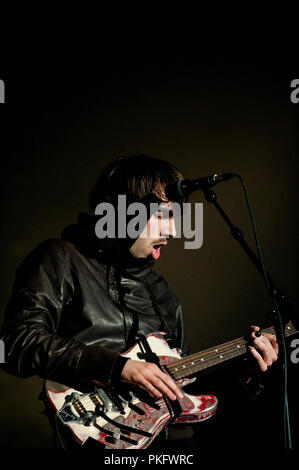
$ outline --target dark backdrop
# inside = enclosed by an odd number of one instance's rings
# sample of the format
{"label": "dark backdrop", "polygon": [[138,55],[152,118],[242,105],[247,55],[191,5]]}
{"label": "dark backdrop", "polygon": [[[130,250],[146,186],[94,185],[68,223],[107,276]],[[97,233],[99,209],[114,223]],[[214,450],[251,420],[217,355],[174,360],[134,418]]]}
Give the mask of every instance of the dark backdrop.
{"label": "dark backdrop", "polygon": [[[6,104],[0,105],[1,125],[1,270],[0,321],[11,291],[15,270],[26,254],[42,240],[58,236],[63,227],[76,221],[77,213],[88,210],[87,198],[100,170],[114,157],[121,154],[146,153],[171,161],[189,178],[203,176],[216,172],[236,171],[246,179],[267,268],[276,282],[286,292],[293,305],[297,302],[296,230],[297,214],[297,138],[299,106],[290,101],[290,81],[296,77],[295,58],[287,46],[267,45],[246,47],[224,42],[191,42],[178,47],[169,47],[101,49],[91,63],[78,63],[67,69],[54,64],[29,64],[1,74],[6,86]],[[175,290],[183,306],[187,335],[194,351],[246,334],[249,324],[263,323],[271,306],[262,280],[238,245],[231,237],[228,229],[214,208],[204,201],[199,191],[190,200],[204,203],[203,246],[198,250],[184,250],[182,240],[172,240],[155,266]],[[38,397],[42,382],[39,378],[19,379],[0,372],[0,447],[47,448],[52,447],[51,434]],[[248,243],[254,247],[252,231],[243,193],[238,179],[214,187],[219,200],[236,224],[244,229]],[[280,433],[275,412],[269,427],[272,433]]]}

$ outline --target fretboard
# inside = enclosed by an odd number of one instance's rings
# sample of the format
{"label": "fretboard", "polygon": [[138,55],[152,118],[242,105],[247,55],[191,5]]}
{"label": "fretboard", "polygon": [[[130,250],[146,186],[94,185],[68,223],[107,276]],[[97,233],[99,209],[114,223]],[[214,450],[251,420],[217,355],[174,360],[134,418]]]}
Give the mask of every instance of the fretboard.
{"label": "fretboard", "polygon": [[[171,375],[177,380],[196,374],[198,372],[220,364],[231,359],[237,358],[239,356],[246,354],[248,341],[241,337],[228,342],[205,350],[191,355],[168,364],[167,368]],[[285,328],[285,337],[290,336],[298,332],[294,327],[290,321]],[[262,333],[275,334],[275,328],[272,327],[262,330]]]}

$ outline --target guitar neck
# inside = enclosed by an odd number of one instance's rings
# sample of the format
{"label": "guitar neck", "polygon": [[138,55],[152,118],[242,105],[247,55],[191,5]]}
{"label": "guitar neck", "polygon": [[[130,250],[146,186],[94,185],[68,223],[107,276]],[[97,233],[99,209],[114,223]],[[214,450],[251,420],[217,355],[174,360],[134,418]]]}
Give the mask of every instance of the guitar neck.
{"label": "guitar neck", "polygon": [[[220,364],[234,358],[246,354],[248,341],[247,341],[242,337],[236,339],[214,347],[205,350],[173,362],[167,366],[168,370],[175,379],[178,380],[195,374],[198,372]],[[285,327],[285,337],[290,336],[298,332],[294,327],[290,321]],[[261,331],[264,334],[275,334],[275,328],[270,327]]]}

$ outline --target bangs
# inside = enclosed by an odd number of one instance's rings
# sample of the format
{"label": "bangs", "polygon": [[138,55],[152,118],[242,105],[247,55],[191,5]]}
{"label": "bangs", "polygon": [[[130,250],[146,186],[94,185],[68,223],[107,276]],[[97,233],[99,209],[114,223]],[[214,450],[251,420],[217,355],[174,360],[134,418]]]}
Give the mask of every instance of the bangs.
{"label": "bangs", "polygon": [[[104,169],[95,187],[91,192],[89,200],[91,209],[93,209],[101,202],[108,201],[115,205],[119,194],[125,194],[129,203],[141,201],[153,195],[157,196],[161,201],[167,201],[164,191],[165,185],[175,182],[183,177],[182,173],[172,164],[166,161],[147,155],[142,155],[120,156]],[[175,202],[182,203],[188,199],[184,198]]]}

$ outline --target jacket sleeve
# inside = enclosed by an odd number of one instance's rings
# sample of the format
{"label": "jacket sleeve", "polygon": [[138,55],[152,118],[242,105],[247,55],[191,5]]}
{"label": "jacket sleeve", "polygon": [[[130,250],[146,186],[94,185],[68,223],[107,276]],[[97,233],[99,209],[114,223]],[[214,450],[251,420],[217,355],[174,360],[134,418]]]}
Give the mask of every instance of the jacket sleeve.
{"label": "jacket sleeve", "polygon": [[89,346],[71,338],[64,338],[59,335],[59,326],[67,306],[71,302],[74,292],[69,259],[60,240],[48,240],[40,245],[26,258],[17,271],[12,294],[6,309],[1,335],[5,348],[5,362],[2,366],[3,370],[11,374],[24,378],[36,375],[66,384],[76,381],[87,381],[96,380],[104,384],[108,384],[113,376],[113,369],[117,361],[119,353],[103,347],[94,345]]}

